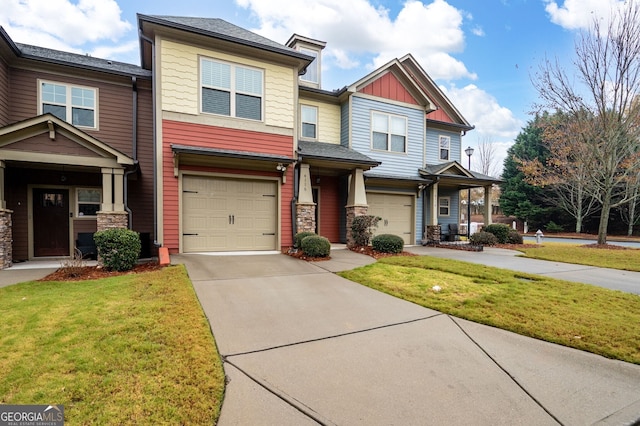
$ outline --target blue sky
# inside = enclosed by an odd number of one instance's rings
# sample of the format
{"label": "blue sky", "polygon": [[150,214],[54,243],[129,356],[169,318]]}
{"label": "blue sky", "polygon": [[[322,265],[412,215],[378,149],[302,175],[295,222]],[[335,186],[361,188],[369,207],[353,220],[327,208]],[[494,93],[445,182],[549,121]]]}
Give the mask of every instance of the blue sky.
{"label": "blue sky", "polygon": [[[530,81],[542,60],[558,58],[569,66],[573,52],[573,44],[577,31],[585,30],[595,15],[605,17],[624,0],[415,0],[401,1],[379,0],[308,0],[301,2],[286,0],[218,0],[210,2],[196,0],[0,0],[0,23],[14,41],[134,63],[139,63],[136,14],[218,17],[282,43],[295,33],[326,41],[328,45],[323,53],[323,89],[338,89],[353,82],[392,59],[411,52],[476,129],[465,136],[463,144],[474,146],[483,140],[494,143],[497,161],[501,164],[507,149],[528,120],[537,95]],[[51,25],[51,16],[55,16],[56,25]]]}

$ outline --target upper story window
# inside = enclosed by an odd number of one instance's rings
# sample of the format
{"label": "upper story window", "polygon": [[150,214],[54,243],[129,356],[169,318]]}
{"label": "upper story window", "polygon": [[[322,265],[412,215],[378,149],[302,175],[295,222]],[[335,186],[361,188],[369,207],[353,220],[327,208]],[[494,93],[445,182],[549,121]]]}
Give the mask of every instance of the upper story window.
{"label": "upper story window", "polygon": [[313,106],[301,105],[301,138],[317,139],[318,108]]}
{"label": "upper story window", "polygon": [[318,53],[317,51],[304,48],[300,48],[299,51],[304,54],[315,58],[307,68],[306,73],[299,77],[301,80],[310,83],[319,84],[319,66]]}
{"label": "upper story window", "polygon": [[401,117],[383,113],[372,112],[372,148],[376,150],[381,150],[404,153],[406,150],[407,121],[406,117]]}
{"label": "upper story window", "polygon": [[440,160],[449,161],[450,157],[450,150],[451,138],[448,136],[439,135],[439,158]]}
{"label": "upper story window", "polygon": [[262,120],[263,78],[263,71],[257,69],[223,62],[202,58],[201,65],[202,112],[256,120]]}
{"label": "upper story window", "polygon": [[50,113],[59,118],[76,126],[91,128],[97,128],[97,118],[96,109],[97,89],[59,83],[40,81],[40,110],[41,114]]}

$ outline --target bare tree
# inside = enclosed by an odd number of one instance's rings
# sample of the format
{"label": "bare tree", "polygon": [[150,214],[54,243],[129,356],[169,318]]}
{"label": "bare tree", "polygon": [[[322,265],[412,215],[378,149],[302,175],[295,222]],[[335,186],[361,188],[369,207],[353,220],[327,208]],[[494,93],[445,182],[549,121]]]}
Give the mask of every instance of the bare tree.
{"label": "bare tree", "polygon": [[598,244],[605,244],[610,213],[612,209],[633,201],[640,195],[626,190],[630,182],[640,171],[640,104],[637,97],[640,93],[640,9],[636,0],[629,0],[619,9],[613,10],[610,21],[603,25],[596,16],[589,31],[582,31],[575,44],[574,68],[569,75],[558,60],[543,62],[533,82],[541,98],[540,109],[561,111],[574,122],[575,141],[579,142],[580,156],[574,160],[581,163],[590,183],[584,188],[599,204],[601,208],[598,236]]}
{"label": "bare tree", "polygon": [[496,155],[496,147],[493,140],[490,136],[484,136],[478,139],[477,146],[477,150],[478,156],[476,157],[480,167],[480,172],[489,176],[498,177],[498,161]]}

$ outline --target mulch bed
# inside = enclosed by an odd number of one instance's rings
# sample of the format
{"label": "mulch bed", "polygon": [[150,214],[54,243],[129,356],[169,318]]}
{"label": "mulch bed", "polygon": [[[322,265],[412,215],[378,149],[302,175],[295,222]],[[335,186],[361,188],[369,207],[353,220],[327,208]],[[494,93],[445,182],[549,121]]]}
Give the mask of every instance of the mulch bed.
{"label": "mulch bed", "polygon": [[164,265],[160,265],[156,262],[147,262],[138,264],[132,269],[128,271],[119,272],[117,271],[110,271],[100,266],[65,267],[62,267],[38,281],[76,281],[93,280],[117,276],[124,275],[141,273],[153,271],[161,269],[165,267]]}

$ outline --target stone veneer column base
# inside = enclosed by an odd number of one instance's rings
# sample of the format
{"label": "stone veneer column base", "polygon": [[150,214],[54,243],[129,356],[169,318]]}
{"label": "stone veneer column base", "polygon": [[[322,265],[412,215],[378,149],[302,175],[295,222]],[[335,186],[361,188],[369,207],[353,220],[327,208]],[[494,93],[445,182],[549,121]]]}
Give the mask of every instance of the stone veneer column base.
{"label": "stone veneer column base", "polygon": [[347,247],[352,248],[354,245],[354,240],[351,233],[351,228],[353,220],[356,216],[362,216],[368,214],[368,206],[358,205],[360,206],[346,206],[346,225]]}
{"label": "stone veneer column base", "polygon": [[426,244],[432,243],[431,244],[440,242],[441,232],[441,226],[439,225],[429,225],[426,230],[425,241]]}
{"label": "stone veneer column base", "polygon": [[316,221],[315,217],[316,209],[316,203],[296,203],[296,233],[305,232],[316,232]]}
{"label": "stone veneer column base", "polygon": [[12,210],[0,209],[0,270],[8,268],[12,265]]}
{"label": "stone veneer column base", "polygon": [[97,212],[97,231],[100,231],[108,229],[127,228],[128,226],[128,212]]}

